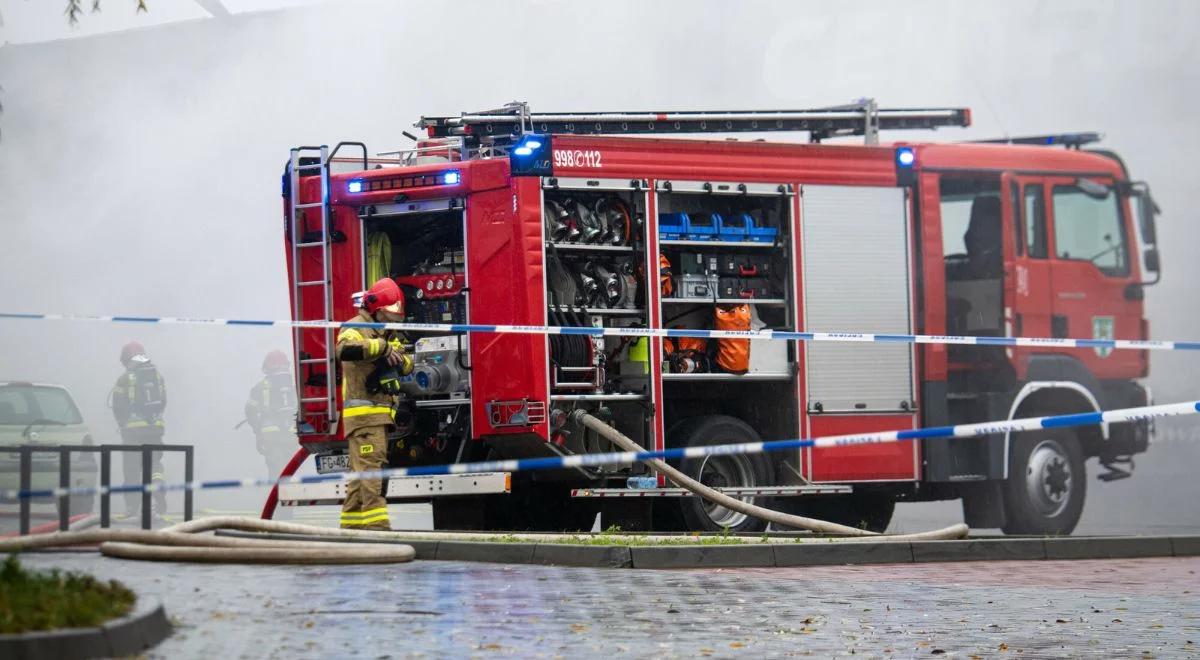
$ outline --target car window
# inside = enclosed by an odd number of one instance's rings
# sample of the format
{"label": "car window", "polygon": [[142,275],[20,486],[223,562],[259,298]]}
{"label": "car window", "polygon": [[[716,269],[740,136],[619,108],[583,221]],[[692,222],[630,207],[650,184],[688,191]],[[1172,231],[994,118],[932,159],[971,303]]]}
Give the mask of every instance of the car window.
{"label": "car window", "polygon": [[26,425],[40,419],[49,420],[66,424],[82,424],[82,418],[75,404],[67,392],[61,388],[24,385],[8,385],[0,388],[0,424],[19,425]]}
{"label": "car window", "polygon": [[1105,275],[1114,276],[1128,275],[1129,271],[1125,236],[1122,230],[1117,195],[1110,189],[1104,197],[1091,196],[1076,186],[1054,186],[1053,191],[1055,253],[1058,258],[1093,262]]}
{"label": "car window", "polygon": [[41,418],[69,424],[78,424],[82,423],[81,415],[67,392],[63,389],[51,387],[33,387],[31,391]]}
{"label": "car window", "polygon": [[27,424],[35,418],[31,416],[31,402],[28,392],[28,388],[22,387],[7,386],[0,388],[0,424],[16,425],[21,424]]}

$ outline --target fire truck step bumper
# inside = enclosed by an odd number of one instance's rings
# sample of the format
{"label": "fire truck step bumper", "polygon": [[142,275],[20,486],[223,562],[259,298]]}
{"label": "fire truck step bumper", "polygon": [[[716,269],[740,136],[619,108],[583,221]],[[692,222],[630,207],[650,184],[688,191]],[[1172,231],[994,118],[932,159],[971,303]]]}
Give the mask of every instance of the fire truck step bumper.
{"label": "fire truck step bumper", "polygon": [[[852,493],[852,487],[848,485],[809,485],[805,486],[743,487],[719,488],[717,490],[727,495],[735,497],[752,496],[766,496],[770,497],[791,496],[847,494]],[[684,497],[695,496],[692,492],[682,488],[593,488],[571,490],[571,498],[602,498],[675,497]]]}
{"label": "fire truck step bumper", "polygon": [[[484,472],[449,475],[392,478],[387,481],[387,491],[385,496],[388,501],[427,500],[436,497],[477,495],[507,493],[511,491],[511,472]],[[279,504],[285,506],[304,506],[324,504],[339,504],[344,500],[348,482],[325,482],[310,484],[281,484],[279,488]]]}

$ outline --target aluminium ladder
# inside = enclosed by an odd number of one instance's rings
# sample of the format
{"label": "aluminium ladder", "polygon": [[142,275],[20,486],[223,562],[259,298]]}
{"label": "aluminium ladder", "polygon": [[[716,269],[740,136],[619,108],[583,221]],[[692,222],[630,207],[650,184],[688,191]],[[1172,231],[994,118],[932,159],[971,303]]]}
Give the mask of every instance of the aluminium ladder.
{"label": "aluminium ladder", "polygon": [[531,112],[527,103],[514,102],[497,109],[451,116],[422,117],[414,126],[426,129],[431,137],[465,136],[486,137],[514,136],[527,132],[558,134],[664,134],[805,131],[813,142],[832,137],[862,135],[868,145],[877,144],[880,130],[921,129],[971,125],[969,108],[879,108],[874,99],[866,98],[847,105],[803,110],[537,113]]}
{"label": "aluminium ladder", "polygon": [[[333,321],[330,242],[331,238],[328,203],[330,187],[329,176],[329,149],[326,144],[318,147],[304,146],[291,149],[288,173],[290,186],[289,195],[289,233],[293,271],[292,300],[292,319],[298,322],[310,321],[328,323]],[[295,324],[292,329],[295,364],[296,391],[298,399],[298,431],[303,432],[308,417],[321,416],[325,421],[324,433],[332,435],[337,431],[338,413],[335,388],[334,331],[331,327],[309,328]],[[301,172],[319,170],[321,179],[320,200],[315,202],[301,202],[300,185]],[[323,365],[326,380],[324,396],[303,397],[306,385],[305,370],[311,371],[317,365]],[[320,303],[315,310],[304,305],[304,295],[311,286],[321,290]],[[304,260],[315,259],[319,262],[319,279],[304,280]],[[319,210],[319,231],[307,229],[308,209]],[[318,331],[323,334],[323,342],[311,342],[306,346],[304,339]],[[311,162],[313,155],[319,155],[316,163]]]}

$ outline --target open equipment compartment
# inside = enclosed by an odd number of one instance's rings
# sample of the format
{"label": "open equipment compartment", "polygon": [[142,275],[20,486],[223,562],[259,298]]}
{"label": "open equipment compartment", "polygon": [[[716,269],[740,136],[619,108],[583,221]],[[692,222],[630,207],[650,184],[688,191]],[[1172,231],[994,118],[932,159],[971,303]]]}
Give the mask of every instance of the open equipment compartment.
{"label": "open equipment compartment", "polygon": [[[359,210],[363,240],[364,288],[380,278],[389,277],[397,282],[405,296],[406,323],[465,324],[468,319],[464,213],[461,205],[452,200],[433,202],[365,206]],[[401,335],[406,349],[414,359],[413,373],[401,378],[403,394],[397,410],[395,431],[389,436],[389,464],[406,466],[452,462],[462,457],[470,434],[470,372],[468,336],[461,333],[412,331]]]}
{"label": "open equipment compartment", "polygon": [[[661,299],[663,328],[718,329],[718,316],[736,309],[742,326],[719,329],[794,330],[795,265],[792,259],[794,188],[789,184],[659,181],[656,186],[660,253],[670,265],[672,291]],[[662,372],[667,429],[673,421],[697,415],[723,414],[754,421],[762,437],[792,437],[798,427],[798,403],[793,388],[780,385],[796,378],[796,348],[793,341],[748,340],[748,359],[735,365],[745,369],[729,369],[731,361],[722,357],[721,340],[680,338],[663,343]],[[738,397],[725,396],[729,388],[738,388]],[[729,353],[743,357],[741,348]]]}
{"label": "open equipment compartment", "polygon": [[[646,181],[636,180],[549,178],[542,181],[543,236],[547,309],[546,325],[569,327],[648,327],[646,225]],[[604,418],[640,445],[652,448],[653,399],[647,338],[548,334],[551,441],[567,452],[578,454],[611,451],[614,447],[588,430],[569,421],[571,410],[580,409]],[[645,473],[646,467],[640,464],[587,468],[597,479]]]}

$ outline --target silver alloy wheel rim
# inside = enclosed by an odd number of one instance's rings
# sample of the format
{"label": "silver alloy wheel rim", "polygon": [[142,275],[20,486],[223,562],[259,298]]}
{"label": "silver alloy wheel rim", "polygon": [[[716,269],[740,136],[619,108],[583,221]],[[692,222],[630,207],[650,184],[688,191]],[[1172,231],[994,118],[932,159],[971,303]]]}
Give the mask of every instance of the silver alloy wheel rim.
{"label": "silver alloy wheel rim", "polygon": [[1051,518],[1060,514],[1070,503],[1074,487],[1074,478],[1067,452],[1057,440],[1045,439],[1038,443],[1030,453],[1026,473],[1026,488],[1029,499],[1036,511],[1044,517]]}
{"label": "silver alloy wheel rim", "polygon": [[[706,456],[699,470],[699,481],[712,488],[735,487],[756,487],[753,468],[747,455],[731,455],[729,456]],[[705,513],[711,522],[716,526],[726,528],[733,528],[743,523],[749,517],[745,514],[734,511],[706,500],[702,500]],[[750,503],[754,500],[750,495],[737,498],[744,502]]]}

